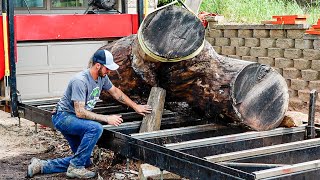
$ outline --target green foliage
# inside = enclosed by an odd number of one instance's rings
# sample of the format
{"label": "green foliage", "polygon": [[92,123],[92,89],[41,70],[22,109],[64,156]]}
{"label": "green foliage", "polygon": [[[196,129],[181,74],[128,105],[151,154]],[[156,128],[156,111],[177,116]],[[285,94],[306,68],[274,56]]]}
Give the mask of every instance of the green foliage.
{"label": "green foliage", "polygon": [[[278,15],[300,15],[305,14],[309,15],[307,20],[309,24],[315,24],[320,17],[320,0],[305,0],[307,1],[299,0],[203,0],[199,11],[204,11],[212,13],[216,13],[224,16],[227,22],[240,23],[255,24],[259,24],[263,21],[268,20],[274,20],[271,16]],[[159,7],[174,1],[175,0],[159,0],[158,3]],[[296,3],[299,2],[300,4]]]}
{"label": "green foliage", "polygon": [[160,7],[164,5],[168,4],[174,1],[175,0],[159,0],[158,3],[158,7]]}
{"label": "green foliage", "polygon": [[231,22],[240,23],[258,24],[262,21],[267,20],[272,20],[272,15],[283,15],[304,14],[308,14],[309,18],[307,19],[309,24],[314,24],[320,17],[320,0],[315,1],[311,4],[305,3],[304,7],[299,5],[296,0],[235,0],[203,0],[202,5],[201,3],[200,11],[204,11],[212,13],[217,13],[223,15],[227,21]]}

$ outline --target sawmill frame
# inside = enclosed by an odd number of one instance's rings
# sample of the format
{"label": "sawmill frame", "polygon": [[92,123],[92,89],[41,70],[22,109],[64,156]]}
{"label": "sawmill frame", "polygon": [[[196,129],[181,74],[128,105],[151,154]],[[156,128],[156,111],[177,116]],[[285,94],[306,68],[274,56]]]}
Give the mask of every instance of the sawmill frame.
{"label": "sawmill frame", "polygon": [[[138,133],[140,126],[142,117],[126,107],[118,104],[106,104],[99,102],[93,111],[97,113],[106,114],[121,114],[125,122],[118,127],[108,125],[104,125],[104,132],[98,143],[99,147],[107,148],[130,159],[140,160],[144,162],[187,178],[194,179],[244,179],[248,180],[253,179],[316,179],[320,174],[320,158],[320,138],[314,137],[315,133],[320,131],[314,125],[314,110],[316,91],[311,92],[310,104],[309,121],[307,125],[291,128],[277,128],[273,130],[257,132],[253,131],[249,132],[236,126],[234,127],[228,127],[211,123],[207,120],[181,117],[176,113],[165,109],[161,123],[161,130],[152,132],[142,133]],[[51,120],[51,111],[59,99],[49,99],[45,100],[27,101],[19,104],[19,116],[53,128]]]}

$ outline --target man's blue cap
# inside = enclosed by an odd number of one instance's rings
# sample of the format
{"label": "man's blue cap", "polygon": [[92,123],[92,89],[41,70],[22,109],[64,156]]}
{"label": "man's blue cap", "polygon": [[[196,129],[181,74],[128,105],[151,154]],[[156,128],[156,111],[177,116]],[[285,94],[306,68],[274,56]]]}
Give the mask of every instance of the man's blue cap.
{"label": "man's blue cap", "polygon": [[94,62],[99,63],[103,65],[109,69],[110,70],[117,70],[119,67],[120,66],[116,64],[113,59],[113,56],[109,51],[100,49],[101,50],[97,50],[94,54],[92,59],[93,61]]}

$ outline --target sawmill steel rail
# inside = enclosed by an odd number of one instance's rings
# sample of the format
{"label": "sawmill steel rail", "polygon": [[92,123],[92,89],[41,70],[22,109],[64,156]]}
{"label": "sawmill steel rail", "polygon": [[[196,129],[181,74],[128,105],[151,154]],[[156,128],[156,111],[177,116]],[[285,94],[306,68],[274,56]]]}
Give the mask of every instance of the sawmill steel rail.
{"label": "sawmill steel rail", "polygon": [[[260,132],[246,132],[247,130],[234,126],[227,126],[214,124],[207,120],[201,119],[193,119],[189,117],[181,117],[177,113],[165,110],[161,122],[161,130],[153,132],[143,133],[138,133],[141,123],[142,117],[125,106],[117,104],[105,104],[100,101],[94,111],[103,114],[121,114],[126,121],[118,127],[108,125],[104,125],[104,132],[98,143],[100,147],[108,148],[128,158],[140,160],[160,168],[190,179],[304,179],[316,179],[320,175],[319,164],[320,141],[318,138],[307,140],[306,126],[291,128],[278,128],[273,130]],[[40,124],[52,127],[51,116],[51,112],[58,100],[59,99],[48,99],[46,100],[28,101],[18,104],[20,116]]]}

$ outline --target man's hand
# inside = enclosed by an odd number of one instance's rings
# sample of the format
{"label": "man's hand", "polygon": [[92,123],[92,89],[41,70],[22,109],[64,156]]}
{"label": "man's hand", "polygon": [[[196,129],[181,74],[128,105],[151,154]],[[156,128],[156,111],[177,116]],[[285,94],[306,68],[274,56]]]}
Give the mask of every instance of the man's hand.
{"label": "man's hand", "polygon": [[138,105],[136,106],[135,106],[134,110],[139,114],[143,115],[144,116],[147,114],[151,113],[152,109],[152,107],[148,105]]}
{"label": "man's hand", "polygon": [[115,99],[124,104],[125,104],[130,107],[134,109],[137,113],[142,115],[145,116],[147,114],[151,113],[152,109],[149,105],[139,105],[134,102],[118,88],[114,86],[112,86],[108,91],[114,98]]}
{"label": "man's hand", "polygon": [[106,118],[106,122],[111,125],[118,126],[123,122],[122,116],[120,115],[107,115]]}

